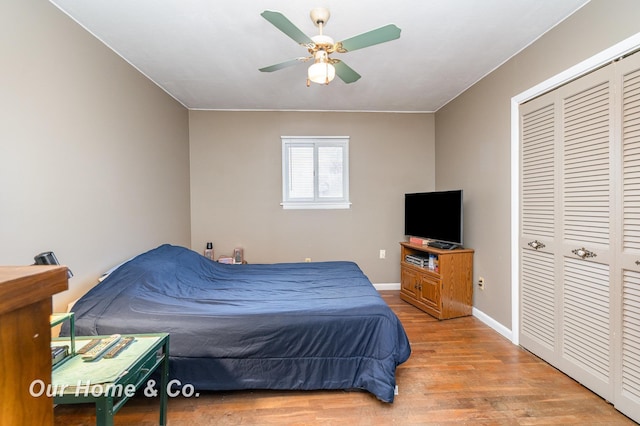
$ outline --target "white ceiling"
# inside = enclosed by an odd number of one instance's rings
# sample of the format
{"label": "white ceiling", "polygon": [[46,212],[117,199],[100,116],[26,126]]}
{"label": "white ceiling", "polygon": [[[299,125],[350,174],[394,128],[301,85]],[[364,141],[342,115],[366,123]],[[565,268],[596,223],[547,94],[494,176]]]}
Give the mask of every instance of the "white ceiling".
{"label": "white ceiling", "polygon": [[[353,0],[296,1],[285,0],[49,0],[61,9],[189,109],[233,110],[298,110],[434,112],[584,5],[589,0],[397,0],[392,2]],[[362,79],[347,85],[337,78],[327,86],[314,84],[306,88],[306,62],[268,74],[259,72],[259,68],[307,55],[307,51],[259,15],[265,10],[279,11],[310,37],[319,33],[309,17],[310,9],[319,6],[330,8],[331,16],[323,32],[339,41],[391,23],[396,24],[402,31],[400,39],[344,54],[332,54],[362,75]]]}

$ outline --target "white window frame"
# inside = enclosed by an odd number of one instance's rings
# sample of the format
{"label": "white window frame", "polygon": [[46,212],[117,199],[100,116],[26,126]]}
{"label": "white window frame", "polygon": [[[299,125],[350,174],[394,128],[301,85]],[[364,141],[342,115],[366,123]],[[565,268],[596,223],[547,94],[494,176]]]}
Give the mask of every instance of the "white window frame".
{"label": "white window frame", "polygon": [[[349,136],[282,136],[282,204],[283,209],[349,209],[351,205],[349,198]],[[314,196],[311,198],[291,198],[288,196],[290,183],[289,178],[289,148],[296,146],[313,146],[314,150],[313,158],[314,166]],[[335,198],[320,198],[319,193],[318,164],[318,147],[337,146],[342,147],[343,157],[342,183],[343,187],[343,197]]]}

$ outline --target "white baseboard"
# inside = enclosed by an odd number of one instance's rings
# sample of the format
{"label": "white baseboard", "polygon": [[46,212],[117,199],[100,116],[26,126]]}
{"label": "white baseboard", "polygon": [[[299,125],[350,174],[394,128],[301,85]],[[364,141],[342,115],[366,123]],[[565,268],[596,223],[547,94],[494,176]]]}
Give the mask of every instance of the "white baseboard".
{"label": "white baseboard", "polygon": [[481,311],[474,307],[472,309],[472,315],[477,318],[484,323],[509,340],[509,341],[513,342],[513,335],[512,330],[508,329],[503,325]]}
{"label": "white baseboard", "polygon": [[373,284],[374,288],[379,291],[386,290],[400,290],[400,283],[379,283],[377,284]]}
{"label": "white baseboard", "polygon": [[[474,307],[472,309],[472,315],[497,332],[502,335],[510,341],[513,342],[513,335],[512,330],[509,329],[483,312]],[[372,285],[379,291],[390,290],[400,290],[401,288],[400,283],[380,283]]]}

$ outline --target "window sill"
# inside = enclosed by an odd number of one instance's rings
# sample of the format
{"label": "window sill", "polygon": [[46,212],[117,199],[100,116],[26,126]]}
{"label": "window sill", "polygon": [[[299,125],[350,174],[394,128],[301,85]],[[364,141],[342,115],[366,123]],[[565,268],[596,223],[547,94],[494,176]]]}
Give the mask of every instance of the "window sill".
{"label": "window sill", "polygon": [[297,202],[293,203],[289,202],[287,203],[281,203],[282,209],[350,209],[351,203],[349,202],[339,202],[323,203],[301,202]]}

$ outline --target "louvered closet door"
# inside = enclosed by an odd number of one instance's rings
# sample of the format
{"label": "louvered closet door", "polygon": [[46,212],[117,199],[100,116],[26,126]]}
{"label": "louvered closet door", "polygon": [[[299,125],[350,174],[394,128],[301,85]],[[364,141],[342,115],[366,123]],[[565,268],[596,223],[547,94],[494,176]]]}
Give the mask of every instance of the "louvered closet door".
{"label": "louvered closet door", "polygon": [[622,286],[620,302],[615,304],[621,326],[616,346],[619,357],[616,363],[621,369],[617,379],[615,402],[616,408],[636,420],[640,419],[640,55],[636,54],[618,63],[618,86],[622,87],[622,98],[620,104],[622,123],[620,134],[622,149],[621,161],[619,165],[619,179],[622,183],[621,194],[622,208],[619,214],[620,220],[619,234],[622,236],[619,243],[620,275]]}
{"label": "louvered closet door", "polygon": [[[616,408],[636,421],[640,421],[640,54],[636,53],[553,91],[521,107],[521,177],[521,341],[522,345],[614,404]],[[545,160],[552,151],[556,159],[545,164]],[[548,215],[550,210],[554,211],[552,225]],[[553,134],[554,143],[550,144],[548,135]],[[549,190],[556,194],[552,201]]]}
{"label": "louvered closet door", "polygon": [[521,345],[554,365],[608,400],[613,397],[612,363],[612,339],[610,304],[612,187],[611,170],[612,137],[611,66],[591,74],[521,106],[521,236],[520,241],[521,263]]}
{"label": "louvered closet door", "polygon": [[556,181],[558,157],[555,152],[558,138],[558,112],[556,104],[556,94],[549,94],[521,106],[521,158],[520,162],[522,180],[521,191],[521,219],[520,242],[521,273],[520,338],[522,346],[551,362],[556,359],[557,343],[556,345],[557,327],[556,262],[555,258],[557,227],[556,211],[559,204]]}
{"label": "louvered closet door", "polygon": [[561,191],[561,218],[562,240],[560,252],[561,285],[560,306],[560,368],[592,390],[608,400],[613,398],[613,341],[611,305],[614,284],[611,278],[611,240],[613,236],[612,218],[615,212],[612,170],[612,156],[615,151],[614,144],[612,72],[614,67],[609,66],[581,78],[559,89],[561,104],[561,137],[560,144],[562,148]]}

